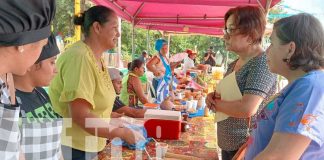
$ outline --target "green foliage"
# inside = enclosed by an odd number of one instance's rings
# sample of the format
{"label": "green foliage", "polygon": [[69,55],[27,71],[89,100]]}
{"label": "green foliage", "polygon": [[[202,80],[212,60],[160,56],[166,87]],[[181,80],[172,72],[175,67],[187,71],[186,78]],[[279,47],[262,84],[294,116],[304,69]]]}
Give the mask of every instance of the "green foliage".
{"label": "green foliage", "polygon": [[[74,10],[74,0],[57,0],[56,3],[56,13],[55,17],[53,21],[53,31],[55,34],[62,33],[63,37],[73,37],[74,35],[74,28],[75,26],[73,22]],[[84,5],[80,6],[85,10],[94,5],[93,4],[91,1],[86,0],[82,0],[80,1],[85,1]]]}
{"label": "green foliage", "polygon": [[132,56],[129,54],[122,54],[122,60],[126,62],[131,62],[132,60]]}
{"label": "green foliage", "polygon": [[[225,50],[223,40],[222,38],[210,36],[202,35],[172,35],[170,45],[170,53],[173,54],[183,52],[187,49],[195,50],[196,48],[198,53],[197,60],[199,63],[202,59],[204,54],[209,47],[212,46],[214,47],[214,52],[218,51],[225,57],[228,52],[229,54],[229,59],[236,59],[236,55],[232,54]],[[161,33],[157,31],[151,30],[150,31],[140,28],[135,28],[135,37],[134,41],[135,47],[135,54],[133,55],[131,54],[132,50],[132,46],[131,42],[132,36],[132,28],[131,24],[125,21],[122,21],[122,55],[126,55],[136,58],[140,56],[143,50],[147,50],[149,54],[154,55],[157,51],[154,50],[155,40],[162,37]],[[149,32],[149,48],[147,48],[147,33]],[[167,40],[169,38],[165,37],[163,38]]]}
{"label": "green foliage", "polygon": [[[142,51],[146,50],[151,55],[156,53],[156,51],[154,49],[154,43],[156,39],[161,37],[161,33],[160,33],[157,31],[150,31],[140,28],[135,28],[135,40],[134,38],[135,50],[134,55],[130,52],[132,52],[132,25],[129,23],[125,21],[122,21],[122,36],[121,34],[122,42],[122,54],[126,54],[134,56],[134,58],[138,57],[141,55]],[[149,41],[147,45],[147,35],[149,32]],[[149,43],[149,48],[147,47],[148,45]]]}
{"label": "green foliage", "polygon": [[[155,40],[162,37],[161,32],[152,30],[148,30],[140,28],[135,28],[135,37],[134,41],[135,47],[135,52],[131,54],[132,50],[132,25],[126,21],[122,21],[122,32],[121,36],[122,40],[122,45],[121,47],[123,60],[127,61],[131,61],[132,58],[138,58],[141,54],[145,50],[151,55],[157,54],[154,48]],[[199,63],[202,59],[204,54],[209,47],[212,46],[214,47],[214,52],[219,52],[225,57],[227,53],[229,56],[229,61],[236,59],[237,55],[229,52],[225,50],[224,44],[222,38],[210,36],[200,35],[171,35],[170,50],[171,54],[183,52],[187,49],[196,50],[198,53],[197,60]],[[66,42],[70,40],[73,37],[74,33],[73,14],[74,16],[74,0],[57,0],[57,9],[55,18],[53,22],[53,27],[55,35],[56,33],[61,32]],[[282,7],[277,5],[270,10],[270,14],[277,15],[285,13]],[[85,0],[85,5],[81,7],[86,9],[93,5],[91,1]],[[279,18],[275,18],[268,21],[272,23]],[[147,35],[149,32],[149,42],[147,42]],[[167,36],[163,38],[167,40]],[[114,50],[110,51],[114,53]]]}
{"label": "green foliage", "polygon": [[54,19],[53,22],[54,33],[56,34],[59,32],[60,32],[65,36],[73,36],[74,32],[73,16],[74,14],[74,0],[57,0],[56,3],[56,14]]}
{"label": "green foliage", "polygon": [[180,35],[178,36],[172,36],[171,40],[170,49],[170,53],[176,53],[183,52],[187,49],[190,49],[194,51],[196,50],[198,55],[196,59],[197,61],[201,62],[205,53],[206,53],[207,49],[211,46],[215,49],[213,49],[214,53],[219,51],[223,56],[226,56],[227,51],[224,49],[224,45],[223,40],[222,38],[210,36],[200,35]]}

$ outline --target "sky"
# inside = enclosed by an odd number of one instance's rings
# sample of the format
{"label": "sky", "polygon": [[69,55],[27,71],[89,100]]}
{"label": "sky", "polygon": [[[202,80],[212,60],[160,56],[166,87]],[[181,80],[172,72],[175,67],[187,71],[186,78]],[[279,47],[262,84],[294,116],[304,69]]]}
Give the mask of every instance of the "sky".
{"label": "sky", "polygon": [[[298,13],[298,11],[309,13],[314,15],[315,16],[321,21],[322,25],[324,25],[324,1],[322,0],[281,0],[283,1],[283,5],[288,6],[292,9],[285,8],[285,10],[289,13]],[[297,11],[295,11],[296,9]]]}

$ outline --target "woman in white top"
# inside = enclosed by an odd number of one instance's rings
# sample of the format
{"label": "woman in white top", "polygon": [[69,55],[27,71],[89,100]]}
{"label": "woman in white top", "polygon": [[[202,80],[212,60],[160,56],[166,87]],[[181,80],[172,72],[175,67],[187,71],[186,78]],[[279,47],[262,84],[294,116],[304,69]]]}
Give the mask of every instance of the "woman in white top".
{"label": "woman in white top", "polygon": [[195,69],[195,65],[194,60],[196,58],[197,54],[190,50],[185,51],[188,53],[188,58],[187,56],[184,60],[183,71],[185,73],[188,71],[194,70]]}

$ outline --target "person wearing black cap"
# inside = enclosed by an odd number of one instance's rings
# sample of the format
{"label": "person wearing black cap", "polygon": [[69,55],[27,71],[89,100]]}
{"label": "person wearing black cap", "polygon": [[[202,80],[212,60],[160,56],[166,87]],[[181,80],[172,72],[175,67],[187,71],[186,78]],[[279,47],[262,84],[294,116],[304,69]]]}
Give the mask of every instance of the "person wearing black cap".
{"label": "person wearing black cap", "polygon": [[50,25],[55,13],[55,0],[39,0],[35,1],[17,0],[1,0],[0,3],[0,123],[0,150],[1,159],[7,160],[8,159],[19,159],[19,133],[18,124],[20,107],[19,106],[19,101],[16,102],[13,79],[12,78],[12,74],[21,75],[25,74],[28,68],[33,65],[39,56],[44,45],[45,45],[50,34]]}
{"label": "person wearing black cap", "polygon": [[[139,140],[145,139],[138,133],[128,128],[110,125],[106,119],[110,117],[116,95],[106,67],[103,62],[103,55],[104,51],[114,48],[120,35],[118,28],[118,19],[116,13],[112,10],[103,6],[93,6],[83,13],[79,15],[75,16],[74,23],[81,26],[85,39],[72,44],[57,60],[57,65],[59,73],[55,76],[50,85],[49,90],[49,94],[55,111],[64,118],[63,129],[67,136],[62,136],[62,148],[64,159],[91,159],[104,149],[107,139],[111,139],[118,137],[130,144],[134,144]],[[72,120],[72,129],[65,129],[71,121],[66,121],[71,118]],[[88,125],[93,122],[93,125]]]}
{"label": "person wearing black cap", "polygon": [[[21,103],[20,117],[22,118],[21,123],[21,146],[22,151],[26,159],[39,159],[40,156],[44,159],[51,159],[55,160],[60,159],[61,155],[60,149],[61,145],[60,142],[62,127],[62,119],[53,109],[48,95],[42,87],[44,86],[48,86],[51,80],[57,72],[55,65],[56,56],[59,52],[54,35],[51,35],[48,39],[48,44],[43,49],[40,56],[34,65],[29,68],[26,74],[22,76],[14,75],[14,80],[17,99],[20,99]],[[45,136],[38,133],[40,130],[48,135]],[[41,152],[37,149],[38,147],[43,149]]]}

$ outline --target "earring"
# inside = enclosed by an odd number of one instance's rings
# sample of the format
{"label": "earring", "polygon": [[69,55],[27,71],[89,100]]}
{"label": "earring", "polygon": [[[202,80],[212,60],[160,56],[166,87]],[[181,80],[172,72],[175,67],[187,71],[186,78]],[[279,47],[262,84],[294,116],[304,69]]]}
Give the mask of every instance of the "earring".
{"label": "earring", "polygon": [[290,59],[288,58],[284,58],[283,61],[287,63],[291,62],[290,61]]}
{"label": "earring", "polygon": [[18,46],[18,49],[19,53],[23,53],[24,51],[24,50],[23,46]]}

